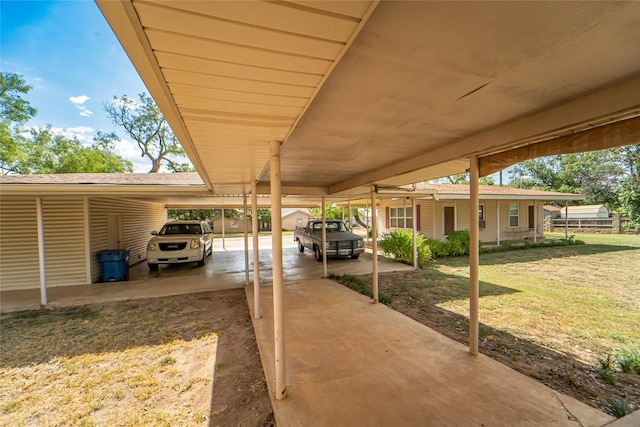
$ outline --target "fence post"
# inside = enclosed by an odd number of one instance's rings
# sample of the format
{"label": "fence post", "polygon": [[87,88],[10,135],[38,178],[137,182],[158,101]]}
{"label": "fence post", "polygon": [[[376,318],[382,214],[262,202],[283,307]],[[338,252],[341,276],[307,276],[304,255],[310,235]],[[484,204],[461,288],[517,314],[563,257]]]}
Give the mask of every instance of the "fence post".
{"label": "fence post", "polygon": [[612,224],[611,233],[614,234],[621,234],[622,232],[622,228],[621,226],[622,222],[620,221],[621,217],[620,214],[614,213],[613,213],[611,218],[612,220]]}

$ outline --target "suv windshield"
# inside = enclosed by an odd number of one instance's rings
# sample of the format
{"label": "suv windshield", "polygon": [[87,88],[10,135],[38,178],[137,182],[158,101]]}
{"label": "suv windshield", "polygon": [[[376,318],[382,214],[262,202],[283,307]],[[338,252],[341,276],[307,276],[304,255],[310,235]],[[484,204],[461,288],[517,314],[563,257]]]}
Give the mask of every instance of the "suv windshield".
{"label": "suv windshield", "polygon": [[190,234],[202,234],[202,232],[200,224],[167,224],[162,227],[158,235],[167,235]]}

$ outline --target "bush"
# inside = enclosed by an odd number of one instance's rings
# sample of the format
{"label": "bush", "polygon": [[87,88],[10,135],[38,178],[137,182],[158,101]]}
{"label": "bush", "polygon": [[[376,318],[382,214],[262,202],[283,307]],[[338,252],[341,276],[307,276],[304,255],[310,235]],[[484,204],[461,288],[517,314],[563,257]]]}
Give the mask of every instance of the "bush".
{"label": "bush", "polygon": [[425,242],[429,247],[434,258],[450,256],[450,245],[448,241],[442,241],[430,239],[426,239]]}
{"label": "bush", "polygon": [[469,254],[470,244],[469,230],[456,230],[447,236],[447,240],[450,244],[450,256],[460,256]]}
{"label": "bush", "polygon": [[[380,245],[384,252],[392,256],[394,259],[406,264],[413,265],[413,232],[410,230],[399,230],[383,235]],[[433,258],[431,249],[422,235],[416,235],[418,256],[418,266],[422,267]]]}

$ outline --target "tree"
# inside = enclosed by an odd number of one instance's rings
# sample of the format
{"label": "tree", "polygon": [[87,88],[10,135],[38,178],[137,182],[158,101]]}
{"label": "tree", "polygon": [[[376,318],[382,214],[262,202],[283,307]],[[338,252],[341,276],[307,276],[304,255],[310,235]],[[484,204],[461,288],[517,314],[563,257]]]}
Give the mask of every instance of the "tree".
{"label": "tree", "polygon": [[[326,205],[325,210],[325,214],[327,219],[337,219],[348,218],[349,215],[348,208],[338,207],[333,207],[330,205]],[[317,218],[321,218],[322,214],[321,208],[310,208],[309,210],[312,216]]]}
{"label": "tree", "polygon": [[141,152],[141,157],[147,157],[152,163],[150,173],[158,173],[163,162],[169,170],[176,171],[193,170],[188,163],[180,163],[179,159],[185,154],[173,132],[153,99],[143,92],[139,95],[140,103],[124,95],[119,100],[116,96],[111,102],[103,103],[103,108],[115,124],[122,127],[126,132],[137,144]]}
{"label": "tree", "polygon": [[23,156],[14,166],[14,172],[24,174],[42,173],[50,174],[73,173],[112,173],[133,172],[133,166],[131,162],[125,159],[116,152],[113,143],[118,138],[113,134],[105,134],[98,132],[92,145],[88,146],[83,145],[76,137],[67,137],[63,135],[53,133],[50,126],[42,129],[30,129],[30,138],[25,138],[21,147]]}
{"label": "tree", "polygon": [[29,102],[23,99],[22,96],[27,94],[33,88],[26,83],[22,77],[13,73],[6,73],[0,72],[0,169],[2,174],[13,172],[18,162],[24,160],[24,154],[21,149],[25,141],[23,125],[37,113],[37,110],[31,106]]}
{"label": "tree", "polygon": [[[470,184],[470,178],[468,173],[454,174],[456,175],[447,176],[429,181],[429,183],[436,184],[459,184],[466,185]],[[488,176],[486,177],[481,177],[479,180],[479,184],[484,185],[495,185],[494,179]]]}

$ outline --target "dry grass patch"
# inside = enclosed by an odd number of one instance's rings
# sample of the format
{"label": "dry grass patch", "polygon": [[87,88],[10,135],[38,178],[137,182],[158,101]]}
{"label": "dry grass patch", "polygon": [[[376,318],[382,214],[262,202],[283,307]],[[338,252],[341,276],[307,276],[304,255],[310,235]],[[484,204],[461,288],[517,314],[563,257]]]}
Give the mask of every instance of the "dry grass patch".
{"label": "dry grass patch", "polygon": [[236,306],[247,311],[243,290],[229,291],[116,303],[109,303],[57,310],[32,311],[3,316],[2,323],[0,366],[0,396],[1,400],[0,425],[90,426],[94,425],[167,426],[197,426],[209,424],[212,405],[211,397],[219,335],[227,331],[229,322],[238,322],[225,316],[235,316]]}

